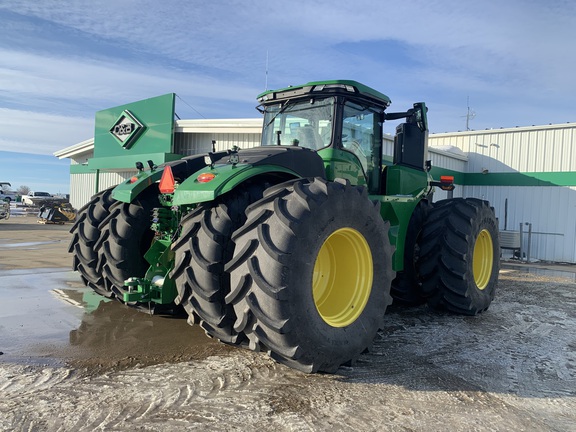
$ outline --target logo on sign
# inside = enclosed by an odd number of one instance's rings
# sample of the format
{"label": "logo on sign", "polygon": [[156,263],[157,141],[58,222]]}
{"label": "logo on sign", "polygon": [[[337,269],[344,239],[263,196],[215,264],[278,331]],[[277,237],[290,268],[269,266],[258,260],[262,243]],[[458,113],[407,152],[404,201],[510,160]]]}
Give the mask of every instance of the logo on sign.
{"label": "logo on sign", "polygon": [[123,148],[128,149],[136,142],[138,138],[145,129],[145,126],[128,110],[125,109],[109,131],[116,139]]}

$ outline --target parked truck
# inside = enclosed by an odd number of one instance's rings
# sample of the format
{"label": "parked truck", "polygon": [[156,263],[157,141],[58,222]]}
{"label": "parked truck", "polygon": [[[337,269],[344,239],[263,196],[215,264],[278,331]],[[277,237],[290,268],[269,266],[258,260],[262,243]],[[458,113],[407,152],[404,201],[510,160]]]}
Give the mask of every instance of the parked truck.
{"label": "parked truck", "polygon": [[8,188],[12,185],[8,182],[0,182],[0,201],[16,202],[18,199],[18,193],[9,189]]}
{"label": "parked truck", "polygon": [[[214,152],[186,157],[160,165],[137,163],[138,174],[116,187],[101,192],[79,211],[70,246],[75,268],[86,285],[107,298],[114,297],[128,305],[162,313],[183,307],[191,323],[202,327],[207,335],[223,342],[265,352],[276,361],[305,372],[335,372],[341,365],[353,363],[370,345],[384,322],[386,310],[393,300],[406,304],[428,303],[429,307],[472,316],[487,310],[495,295],[499,266],[498,224],[489,202],[474,198],[456,198],[432,202],[434,188],[453,189],[453,177],[432,178],[427,153],[428,124],[426,104],[419,102],[403,112],[389,112],[389,97],[356,81],[336,80],[310,83],[262,93],[257,97],[263,117],[262,143],[259,147]],[[383,156],[383,122],[403,120],[396,128],[393,157]]]}
{"label": "parked truck", "polygon": [[21,201],[23,205],[28,206],[39,206],[43,202],[47,200],[52,198],[52,195],[47,192],[32,191],[27,194],[22,196]]}

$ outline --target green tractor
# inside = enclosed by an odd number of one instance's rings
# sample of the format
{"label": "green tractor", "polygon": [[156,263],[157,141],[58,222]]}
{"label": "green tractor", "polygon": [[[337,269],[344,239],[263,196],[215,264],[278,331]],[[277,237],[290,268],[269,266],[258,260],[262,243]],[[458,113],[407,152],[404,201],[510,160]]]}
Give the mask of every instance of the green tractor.
{"label": "green tractor", "polygon": [[[340,80],[310,83],[262,93],[257,97],[264,117],[261,146],[186,157],[159,165],[137,163],[138,174],[114,188],[99,193],[79,212],[69,250],[74,254],[74,269],[79,272],[85,284],[106,297],[115,297],[126,304],[164,313],[184,308],[191,324],[201,325],[207,335],[223,342],[265,352],[276,361],[305,372],[335,372],[341,365],[353,363],[371,344],[393,299],[402,304],[428,303],[429,307],[472,316],[486,310],[495,296],[499,267],[499,235],[495,214],[487,201],[470,198],[445,199],[432,204],[433,188],[453,190],[453,178],[432,179],[427,154],[427,107],[421,102],[404,112],[386,113],[391,100],[383,94],[357,82]],[[384,121],[406,119],[397,126],[392,155],[385,157],[382,127]]]}

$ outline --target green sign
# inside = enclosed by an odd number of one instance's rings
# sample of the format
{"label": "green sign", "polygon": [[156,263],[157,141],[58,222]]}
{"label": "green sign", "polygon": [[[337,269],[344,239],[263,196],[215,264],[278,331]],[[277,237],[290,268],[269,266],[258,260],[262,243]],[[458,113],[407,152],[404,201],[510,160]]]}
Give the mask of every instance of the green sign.
{"label": "green sign", "polygon": [[145,162],[150,159],[156,164],[160,164],[175,158],[173,150],[174,108],[175,100],[175,93],[168,94],[96,112],[94,143],[94,157],[88,161],[88,169],[108,169],[112,170],[133,169],[137,161]]}

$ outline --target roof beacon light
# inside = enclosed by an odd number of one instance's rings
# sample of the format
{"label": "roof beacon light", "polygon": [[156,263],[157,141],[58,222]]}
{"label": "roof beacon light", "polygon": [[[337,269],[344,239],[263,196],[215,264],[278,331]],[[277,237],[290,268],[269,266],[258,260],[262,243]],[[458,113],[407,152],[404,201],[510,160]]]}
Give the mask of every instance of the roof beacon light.
{"label": "roof beacon light", "polygon": [[175,187],[175,182],[171,167],[168,164],[164,169],[159,185],[159,189],[162,194],[169,194],[174,193]]}

